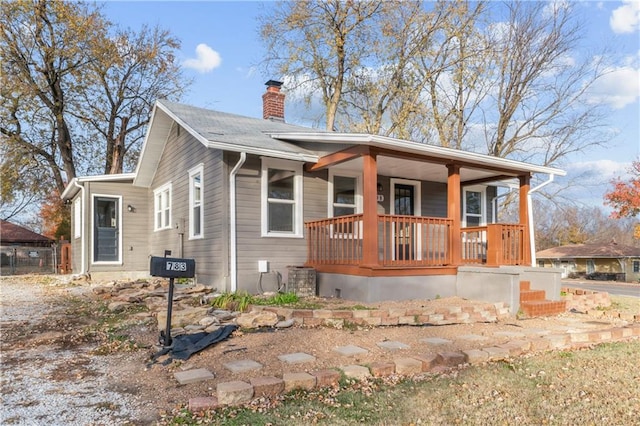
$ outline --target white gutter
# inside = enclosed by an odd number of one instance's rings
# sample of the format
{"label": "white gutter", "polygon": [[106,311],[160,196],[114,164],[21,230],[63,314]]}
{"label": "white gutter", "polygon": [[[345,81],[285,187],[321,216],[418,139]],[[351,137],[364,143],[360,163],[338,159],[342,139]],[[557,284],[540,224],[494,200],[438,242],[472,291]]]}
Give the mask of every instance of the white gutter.
{"label": "white gutter", "polygon": [[81,235],[80,233],[81,240],[80,244],[81,252],[81,261],[80,274],[84,274],[85,272],[85,235],[84,217],[86,213],[85,198],[85,189],[83,185],[78,185],[78,181],[75,177],[71,182],[80,190],[80,196],[81,204],[82,208],[80,217],[81,223]]}
{"label": "white gutter", "polygon": [[230,239],[229,243],[230,247],[230,292],[237,292],[237,240],[236,217],[236,175],[246,160],[246,152],[240,152],[240,158],[230,173],[230,191],[229,195],[230,205]]}
{"label": "white gutter", "polygon": [[527,196],[528,212],[529,228],[529,232],[532,268],[536,266],[535,243],[535,237],[533,217],[532,206],[532,198],[531,194],[537,191],[543,187],[553,182],[554,178],[554,174],[549,174],[549,178],[537,186],[529,190]]}

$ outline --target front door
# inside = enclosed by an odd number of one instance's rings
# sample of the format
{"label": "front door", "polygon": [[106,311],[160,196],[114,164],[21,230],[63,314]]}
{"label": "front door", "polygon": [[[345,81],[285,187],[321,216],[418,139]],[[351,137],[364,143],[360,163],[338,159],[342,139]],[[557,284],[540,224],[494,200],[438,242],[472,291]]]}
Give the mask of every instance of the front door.
{"label": "front door", "polygon": [[94,200],[93,208],[94,212],[94,249],[93,262],[116,262],[120,261],[120,252],[119,245],[120,229],[119,198],[96,196]]}
{"label": "front door", "polygon": [[[419,227],[416,222],[408,219],[396,221],[397,225],[394,231],[394,258],[397,260],[415,260],[419,259],[420,247],[419,249],[420,237],[420,232]],[[420,182],[414,181],[400,180],[392,179],[393,200],[392,214],[402,216],[420,216],[420,211],[419,197],[420,191]]]}

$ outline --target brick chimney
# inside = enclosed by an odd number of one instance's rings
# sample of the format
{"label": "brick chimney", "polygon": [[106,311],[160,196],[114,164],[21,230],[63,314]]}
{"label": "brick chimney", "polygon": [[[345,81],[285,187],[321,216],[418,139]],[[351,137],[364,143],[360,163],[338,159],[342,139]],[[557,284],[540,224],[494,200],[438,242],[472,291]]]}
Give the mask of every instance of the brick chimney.
{"label": "brick chimney", "polygon": [[265,83],[267,90],[262,96],[263,102],[263,118],[271,120],[284,121],[284,106],[285,94],[280,92],[280,88],[283,83],[275,80],[270,80]]}

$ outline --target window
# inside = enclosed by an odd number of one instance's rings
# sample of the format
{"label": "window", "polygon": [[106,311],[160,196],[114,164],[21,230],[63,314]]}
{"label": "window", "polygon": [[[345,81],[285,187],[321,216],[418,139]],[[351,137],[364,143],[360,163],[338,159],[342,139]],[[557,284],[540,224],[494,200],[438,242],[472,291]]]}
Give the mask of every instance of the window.
{"label": "window", "polygon": [[189,236],[192,239],[204,237],[202,229],[203,223],[203,166],[201,164],[189,172],[189,207],[190,213]]}
{"label": "window", "polygon": [[93,263],[99,263],[120,264],[122,243],[121,220],[122,218],[121,213],[122,198],[119,196],[113,196],[92,194],[93,222],[93,230],[92,237],[93,241],[92,252],[92,259]]}
{"label": "window", "polygon": [[466,227],[482,226],[486,225],[486,207],[484,202],[485,198],[485,187],[470,187],[464,190],[463,203],[463,226]]}
{"label": "window", "polygon": [[154,191],[154,230],[159,230],[171,228],[171,182],[159,188]]}
{"label": "window", "polygon": [[640,272],[640,261],[634,260],[633,263],[633,272],[636,273]]}
{"label": "window", "polygon": [[329,217],[336,217],[356,214],[361,212],[362,197],[360,187],[360,179],[358,175],[349,175],[345,174],[335,175],[330,172],[329,187]]}
{"label": "window", "polygon": [[80,238],[82,234],[82,221],[81,198],[77,198],[74,202],[74,238]]}
{"label": "window", "polygon": [[302,222],[302,164],[283,160],[263,159],[261,177],[262,199],[262,236],[303,237]]}

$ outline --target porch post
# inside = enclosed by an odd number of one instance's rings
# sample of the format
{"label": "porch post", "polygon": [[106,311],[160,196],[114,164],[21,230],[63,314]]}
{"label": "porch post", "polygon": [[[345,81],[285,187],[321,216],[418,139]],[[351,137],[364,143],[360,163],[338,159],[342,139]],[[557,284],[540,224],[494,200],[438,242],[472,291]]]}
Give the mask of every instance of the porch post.
{"label": "porch post", "polygon": [[531,265],[531,250],[530,237],[533,231],[530,227],[529,212],[529,205],[528,205],[530,186],[530,174],[528,174],[519,176],[520,187],[519,190],[519,221],[520,225],[524,226],[525,230],[523,237],[523,260],[525,265]]}
{"label": "porch post", "polygon": [[461,207],[460,170],[460,166],[456,164],[450,164],[446,166],[448,170],[447,193],[447,198],[448,206],[447,215],[448,219],[452,221],[452,226],[450,234],[450,239],[451,261],[453,265],[457,265],[461,264]]}
{"label": "porch post", "polygon": [[377,163],[376,154],[369,151],[362,156],[363,160],[363,206],[362,265],[367,266],[378,266],[378,230],[377,207]]}

